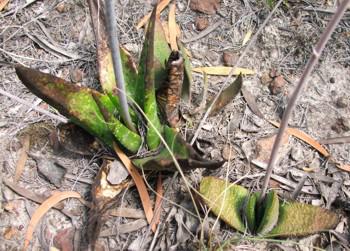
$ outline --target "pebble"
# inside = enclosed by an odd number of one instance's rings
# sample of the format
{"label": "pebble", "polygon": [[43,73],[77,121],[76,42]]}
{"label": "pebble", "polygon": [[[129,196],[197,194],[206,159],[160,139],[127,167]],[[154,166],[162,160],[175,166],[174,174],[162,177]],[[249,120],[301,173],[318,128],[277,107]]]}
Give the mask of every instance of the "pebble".
{"label": "pebble", "polygon": [[302,149],[299,147],[294,147],[291,149],[291,153],[290,155],[293,160],[297,162],[301,161],[304,157],[304,155]]}
{"label": "pebble", "polygon": [[321,166],[321,162],[320,162],[319,158],[314,158],[310,164],[309,163],[309,168],[313,170],[319,170],[320,166]]}
{"label": "pebble", "polygon": [[195,26],[198,31],[201,31],[205,29],[209,26],[209,20],[205,17],[197,17],[195,21]]}
{"label": "pebble", "polygon": [[238,59],[238,55],[235,53],[233,53],[228,51],[224,51],[222,56],[223,62],[225,66],[231,66],[235,65],[235,64]]}
{"label": "pebble", "polygon": [[339,96],[337,100],[336,101],[336,106],[339,108],[346,108],[348,105],[348,101],[346,97],[342,96],[340,98]]}
{"label": "pebble", "polygon": [[286,82],[285,81],[282,75],[278,75],[280,76],[275,77],[271,83],[270,83],[269,87],[271,94],[276,95],[282,93],[284,87]]}
{"label": "pebble", "polygon": [[75,68],[70,70],[70,78],[73,83],[77,83],[82,81],[83,77],[83,72],[82,70],[78,68]]}
{"label": "pebble", "polygon": [[261,84],[265,86],[269,85],[272,81],[273,79],[271,78],[269,73],[265,72],[260,78],[260,80]]}
{"label": "pebble", "polygon": [[221,158],[221,154],[220,150],[216,149],[213,149],[210,153],[211,157],[213,160],[217,160]]}
{"label": "pebble", "polygon": [[222,151],[222,155],[223,159],[227,160],[231,160],[234,159],[236,154],[235,153],[234,149],[228,144],[224,146]]}
{"label": "pebble", "polygon": [[329,82],[333,84],[334,82],[335,84],[335,78],[333,77],[332,76],[329,80]]}

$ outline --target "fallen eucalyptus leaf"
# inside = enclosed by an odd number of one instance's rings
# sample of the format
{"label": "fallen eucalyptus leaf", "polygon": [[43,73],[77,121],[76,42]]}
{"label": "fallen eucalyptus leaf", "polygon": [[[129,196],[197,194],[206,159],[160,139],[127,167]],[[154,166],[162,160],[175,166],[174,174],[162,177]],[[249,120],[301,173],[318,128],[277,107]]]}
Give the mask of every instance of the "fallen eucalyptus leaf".
{"label": "fallen eucalyptus leaf", "polygon": [[[232,67],[221,66],[218,66],[214,67],[201,67],[193,68],[192,71],[199,73],[204,73],[204,72],[209,75],[219,75],[228,76],[230,73],[232,69]],[[239,74],[247,75],[251,75],[255,74],[255,71],[253,70],[248,69],[244,68],[240,68],[236,67],[233,73],[233,75],[241,75]]]}

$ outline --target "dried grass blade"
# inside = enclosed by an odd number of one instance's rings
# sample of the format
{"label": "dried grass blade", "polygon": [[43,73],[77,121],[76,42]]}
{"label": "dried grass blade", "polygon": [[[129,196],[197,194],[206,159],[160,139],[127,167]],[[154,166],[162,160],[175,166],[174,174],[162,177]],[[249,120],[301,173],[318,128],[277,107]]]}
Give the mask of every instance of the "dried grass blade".
{"label": "dried grass blade", "polygon": [[162,177],[160,172],[157,181],[156,194],[156,198],[154,210],[155,213],[153,218],[152,221],[151,228],[154,233],[156,230],[156,226],[159,224],[160,220],[161,211],[162,207],[162,200],[164,193],[163,187],[162,184]]}
{"label": "dried grass blade", "polygon": [[320,143],[325,144],[337,144],[350,143],[350,136],[342,136],[344,137],[339,137],[323,139],[319,140]]}
{"label": "dried grass blade", "polygon": [[23,147],[21,148],[19,158],[17,162],[16,167],[14,181],[17,182],[20,178],[23,172],[28,156],[27,152],[29,151],[30,143],[30,135],[25,135],[25,136],[23,140]]}
{"label": "dried grass blade", "polygon": [[32,216],[27,229],[24,242],[23,250],[27,250],[33,235],[36,226],[39,222],[41,218],[45,215],[45,213],[61,201],[68,198],[76,198],[80,199],[81,197],[79,193],[72,191],[66,191],[62,192],[58,192],[53,195],[43,202],[43,204],[38,207]]}
{"label": "dried grass blade", "polygon": [[[318,142],[314,139],[304,132],[295,128],[287,128],[287,133],[298,138],[299,139],[307,143],[313,147],[325,157],[329,157],[330,155],[328,151]],[[279,128],[280,126],[281,125],[277,122],[273,121],[269,121],[271,124]]]}
{"label": "dried grass blade", "polygon": [[169,37],[171,50],[173,50],[178,51],[177,38],[177,32],[178,34],[176,21],[175,14],[176,6],[174,2],[169,8],[169,17],[168,21],[169,29]]}
{"label": "dried grass blade", "polygon": [[[204,72],[209,75],[217,75],[228,76],[233,69],[232,67],[220,66],[216,66],[212,67],[201,67],[193,68],[192,70],[195,72],[200,73],[204,73]],[[246,75],[251,75],[255,74],[255,71],[250,69],[236,67],[233,72],[233,75],[237,75],[241,74]]]}
{"label": "dried grass blade", "polygon": [[118,156],[125,166],[134,181],[140,196],[142,204],[143,207],[145,212],[146,218],[149,224],[151,224],[153,216],[154,216],[152,208],[151,202],[146,186],[142,177],[139,173],[137,169],[132,163],[130,159],[125,155],[117,145],[116,143],[113,143],[113,146],[114,150]]}
{"label": "dried grass blade", "polygon": [[[170,2],[172,0],[165,0],[161,1],[158,5],[157,10],[157,15],[159,15],[167,6]],[[146,25],[151,16],[151,12],[149,13],[140,20],[136,27],[138,29],[139,29],[145,25]]]}

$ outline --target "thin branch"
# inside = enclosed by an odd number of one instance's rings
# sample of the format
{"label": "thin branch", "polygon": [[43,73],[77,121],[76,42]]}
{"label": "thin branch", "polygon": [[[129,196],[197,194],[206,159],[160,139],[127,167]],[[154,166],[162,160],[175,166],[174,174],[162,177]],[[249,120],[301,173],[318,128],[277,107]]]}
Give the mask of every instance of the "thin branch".
{"label": "thin branch", "polygon": [[282,141],[282,137],[288,125],[289,119],[293,111],[297,101],[303,90],[305,85],[307,84],[307,80],[314,68],[318,61],[321,54],[324,49],[326,44],[340,21],[346,10],[350,2],[350,0],[343,0],[339,6],[336,12],[328,24],[325,30],[321,36],[315,48],[313,49],[313,53],[308,62],[292,96],[285,112],[284,113],[278,133],[278,134],[274,143],[267,170],[260,199],[260,202],[265,198],[270,178],[278,157],[278,150],[280,146]]}
{"label": "thin branch", "polygon": [[27,106],[36,111],[53,119],[63,123],[67,123],[69,121],[65,117],[57,115],[54,114],[50,112],[39,107],[36,107],[32,104],[4,90],[0,89],[0,94],[1,94],[18,102],[26,106]]}
{"label": "thin branch", "polygon": [[243,59],[254,44],[258,37],[258,36],[271,18],[280,5],[285,0],[279,0],[273,9],[269,14],[263,23],[259,28],[256,33],[251,39],[247,46],[242,53],[237,61],[235,65],[231,70],[225,81],[222,86],[218,93],[215,97],[213,101],[207,110],[199,124],[199,125],[190,143],[192,146],[196,140],[198,136],[200,131],[209,115],[214,105],[217,101],[221,93],[225,88],[236,70],[237,66],[239,66],[242,60]]}
{"label": "thin branch", "polygon": [[123,72],[122,67],[120,52],[119,47],[120,49],[118,38],[116,18],[116,15],[114,7],[114,0],[105,0],[106,10],[106,27],[108,32],[109,40],[109,46],[111,50],[114,71],[115,75],[115,79],[118,89],[118,96],[120,101],[121,111],[121,116],[127,127],[132,131],[137,132],[131,120],[129,112],[129,107],[127,102],[127,98],[125,93],[125,84]]}

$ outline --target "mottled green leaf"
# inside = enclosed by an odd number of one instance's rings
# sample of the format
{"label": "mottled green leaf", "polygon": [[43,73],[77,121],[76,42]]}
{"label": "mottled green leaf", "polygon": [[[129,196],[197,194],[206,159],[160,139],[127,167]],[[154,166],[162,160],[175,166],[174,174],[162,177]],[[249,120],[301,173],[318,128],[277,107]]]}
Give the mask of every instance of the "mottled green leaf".
{"label": "mottled green leaf", "polygon": [[93,96],[100,110],[103,115],[105,122],[119,143],[128,150],[133,153],[136,153],[140,147],[142,142],[141,137],[136,133],[130,130],[116,118],[115,119],[114,113],[116,112],[116,108],[113,103],[110,99],[108,95],[99,93],[93,90]]}
{"label": "mottled green leaf", "polygon": [[303,236],[313,234],[318,232],[325,231],[332,229],[339,223],[339,217],[337,213],[326,209],[307,204],[300,203],[296,202],[285,202],[280,204],[279,211],[279,216],[277,224],[271,232],[266,234],[266,236],[271,237],[284,237]]}
{"label": "mottled green leaf", "polygon": [[276,224],[278,220],[279,214],[279,199],[277,195],[274,191],[270,191],[267,195],[263,203],[262,208],[262,217],[260,221],[259,217],[260,218],[259,212],[256,216],[257,221],[256,221],[259,225],[257,230],[257,234],[260,235],[264,235],[268,233],[273,229]]}
{"label": "mottled green leaf", "polygon": [[249,229],[251,233],[255,233],[257,223],[256,222],[256,207],[257,201],[259,197],[260,193],[254,193],[250,195],[246,205],[246,207],[244,211]]}
{"label": "mottled green leaf", "polygon": [[[117,97],[117,87],[115,80],[111,51],[108,45],[108,38],[105,21],[104,14],[104,1],[88,1],[89,5],[92,23],[96,41],[97,58],[99,77],[100,83],[103,90],[107,93],[112,93]],[[137,82],[137,71],[136,66],[131,56],[125,49],[121,47],[120,52],[125,83],[127,94],[132,98],[140,105],[142,104],[143,92],[143,82],[139,85]]]}
{"label": "mottled green leaf", "polygon": [[[179,164],[183,170],[188,170],[198,168],[202,168],[215,169],[221,166],[223,162],[210,161],[202,159],[188,143],[184,141],[178,133],[174,129],[164,125],[164,138]],[[172,157],[170,153],[165,146],[161,145],[155,152],[151,152],[149,156],[143,156],[142,158],[134,159],[133,162],[136,166],[145,170],[156,170],[175,171],[177,170],[174,164]]]}
{"label": "mottled green leaf", "polygon": [[33,93],[58,110],[62,114],[87,131],[91,134],[97,137],[108,146],[111,147],[114,138],[108,127],[104,121],[104,119],[91,93],[91,90],[87,88],[77,86],[64,80],[42,72],[21,66],[16,66],[16,73],[24,85]]}
{"label": "mottled green leaf", "polygon": [[147,145],[152,150],[156,149],[160,144],[160,140],[158,133],[162,134],[162,126],[159,119],[156,98],[156,84],[166,80],[166,73],[165,64],[170,54],[170,50],[166,41],[163,29],[156,15],[156,6],[153,11],[149,22],[141,58],[139,72],[139,82],[144,81],[145,85],[144,112],[146,114],[148,121],[147,120],[148,128],[146,138]]}
{"label": "mottled green leaf", "polygon": [[241,232],[245,232],[245,226],[243,222],[241,217],[240,212],[249,193],[244,187],[232,184],[224,180],[213,177],[204,177],[200,184],[200,193],[203,195],[205,204],[210,207],[212,212],[219,217],[229,225],[234,228]]}

